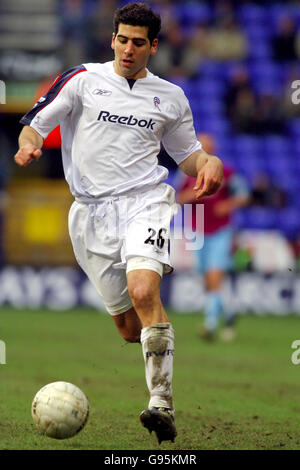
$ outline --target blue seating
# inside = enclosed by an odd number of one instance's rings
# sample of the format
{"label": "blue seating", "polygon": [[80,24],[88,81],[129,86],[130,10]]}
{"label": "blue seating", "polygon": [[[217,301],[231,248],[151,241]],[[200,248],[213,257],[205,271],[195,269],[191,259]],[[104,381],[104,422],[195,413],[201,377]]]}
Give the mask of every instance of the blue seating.
{"label": "blue seating", "polygon": [[233,152],[243,158],[246,156],[255,156],[259,158],[262,153],[262,144],[261,140],[257,137],[252,136],[245,134],[239,134],[232,139],[232,144]]}
{"label": "blue seating", "polygon": [[269,174],[279,175],[283,173],[292,173],[297,170],[296,169],[296,163],[294,159],[289,157],[288,155],[283,153],[284,154],[274,154],[266,155],[265,159],[266,163],[266,167],[268,170]]}
{"label": "blue seating", "polygon": [[276,228],[277,210],[268,208],[260,207],[252,207],[245,210],[245,222],[246,226],[250,229],[265,230],[274,229]]}
{"label": "blue seating", "polygon": [[268,135],[270,136],[266,136],[263,140],[263,149],[266,154],[271,156],[271,158],[275,155],[289,154],[290,150],[290,141],[286,137],[277,135]]}
{"label": "blue seating", "polygon": [[[300,138],[300,116],[299,118],[295,118],[290,120],[287,125],[288,129],[289,135],[294,138]],[[300,105],[300,104],[298,105],[299,107]]]}
{"label": "blue seating", "polygon": [[200,116],[206,117],[207,116],[217,117],[222,115],[224,108],[222,101],[216,99],[198,98],[199,99],[195,99],[190,103],[192,111]]}
{"label": "blue seating", "polygon": [[235,229],[240,230],[246,229],[248,228],[247,223],[247,209],[240,209],[236,211],[235,211],[233,215],[232,216],[232,222],[235,228]]}
{"label": "blue seating", "polygon": [[196,86],[198,90],[198,96],[210,97],[214,98],[222,96],[225,90],[225,85],[223,81],[221,80],[210,78],[204,78],[197,81],[197,82]]}
{"label": "blue seating", "polygon": [[221,136],[228,135],[231,129],[230,123],[225,119],[221,118],[215,118],[208,120],[194,121],[196,132],[206,132],[216,136]]}
{"label": "blue seating", "polygon": [[208,4],[204,3],[200,3],[196,1],[188,1],[190,2],[178,3],[175,8],[177,18],[183,26],[191,26],[197,23],[205,23],[209,22],[212,18],[212,11]]}
{"label": "blue seating", "polygon": [[266,22],[267,18],[267,10],[264,8],[253,3],[243,5],[237,9],[237,17],[239,21],[242,25],[246,25],[251,23],[258,24],[263,24]]}
{"label": "blue seating", "polygon": [[223,78],[222,73],[222,69],[221,64],[213,60],[203,60],[199,65],[199,75],[204,79],[212,79],[214,80]]}
{"label": "blue seating", "polygon": [[289,239],[293,239],[297,237],[300,232],[300,208],[290,207],[292,208],[285,208],[278,211],[276,219],[276,228],[282,232],[284,236],[285,236]]}
{"label": "blue seating", "polygon": [[265,60],[269,58],[272,52],[271,46],[269,42],[261,40],[255,37],[250,37],[249,40],[249,58],[253,60]]}
{"label": "blue seating", "polygon": [[244,31],[247,37],[252,40],[256,40],[263,41],[270,38],[272,34],[271,28],[268,25],[268,23],[263,23],[265,24],[253,22],[255,23],[250,22],[249,24],[245,24],[244,29]]}
{"label": "blue seating", "polygon": [[249,72],[254,84],[258,80],[267,80],[272,81],[281,82],[285,75],[285,69],[278,64],[271,61],[260,60],[258,61],[251,61],[249,64]]}

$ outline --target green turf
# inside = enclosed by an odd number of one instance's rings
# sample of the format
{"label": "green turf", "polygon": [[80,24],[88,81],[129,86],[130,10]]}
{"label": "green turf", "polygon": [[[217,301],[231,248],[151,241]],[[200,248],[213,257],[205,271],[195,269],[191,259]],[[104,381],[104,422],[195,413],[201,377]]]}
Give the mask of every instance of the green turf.
{"label": "green turf", "polygon": [[[74,310],[70,312],[28,311],[1,308],[0,313],[0,338],[6,342],[8,364],[0,365],[0,449],[60,449],[153,450],[159,448],[154,435],[150,435],[139,423],[139,412],[147,406],[148,398],[144,376],[144,366],[140,344],[127,344],[119,337],[109,316],[92,310]],[[178,433],[175,444],[163,442],[160,449],[300,449],[300,367],[291,363],[291,343],[300,338],[299,317],[241,317],[237,325],[238,337],[234,343],[215,342],[207,345],[196,336],[202,316],[168,313],[176,333],[173,385]],[[42,386],[56,380],[70,381],[80,387],[89,398],[91,411],[89,420],[84,430],[72,439],[58,441],[39,435],[32,422],[30,410],[33,397]]]}

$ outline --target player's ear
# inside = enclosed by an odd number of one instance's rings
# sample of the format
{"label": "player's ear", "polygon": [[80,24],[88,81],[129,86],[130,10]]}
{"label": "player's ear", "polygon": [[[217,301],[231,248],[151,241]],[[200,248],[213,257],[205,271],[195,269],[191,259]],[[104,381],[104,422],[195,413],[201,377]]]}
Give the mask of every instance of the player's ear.
{"label": "player's ear", "polygon": [[155,38],[152,43],[151,48],[150,54],[153,55],[157,52],[158,42],[158,38]]}
{"label": "player's ear", "polygon": [[114,50],[115,48],[115,33],[112,34],[111,48]]}

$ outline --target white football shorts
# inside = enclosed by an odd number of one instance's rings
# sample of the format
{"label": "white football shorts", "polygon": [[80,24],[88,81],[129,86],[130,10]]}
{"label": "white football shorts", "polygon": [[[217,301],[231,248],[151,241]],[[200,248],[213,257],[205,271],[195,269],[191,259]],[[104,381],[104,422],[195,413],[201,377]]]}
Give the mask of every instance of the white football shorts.
{"label": "white football shorts", "polygon": [[177,210],[174,188],[165,183],[161,183],[153,188],[140,192],[124,196],[114,197],[105,197],[95,201],[79,199],[74,200],[69,213],[69,231],[76,260],[88,277],[100,295],[109,313],[115,315],[125,312],[131,308],[132,304],[127,287],[126,272],[135,269],[150,269],[160,273],[168,273],[172,271],[169,253],[170,223]]}

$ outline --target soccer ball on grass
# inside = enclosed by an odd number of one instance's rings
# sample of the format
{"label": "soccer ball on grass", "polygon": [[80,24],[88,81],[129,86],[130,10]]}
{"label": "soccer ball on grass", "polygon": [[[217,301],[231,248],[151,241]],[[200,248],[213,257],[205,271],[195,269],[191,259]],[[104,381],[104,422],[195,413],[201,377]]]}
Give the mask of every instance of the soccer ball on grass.
{"label": "soccer ball on grass", "polygon": [[33,399],[31,411],[33,419],[40,433],[56,439],[63,439],[72,437],[80,431],[85,425],[87,421],[89,413],[89,403],[84,393],[76,386],[70,383],[62,381],[58,381],[46,385],[39,390]]}

